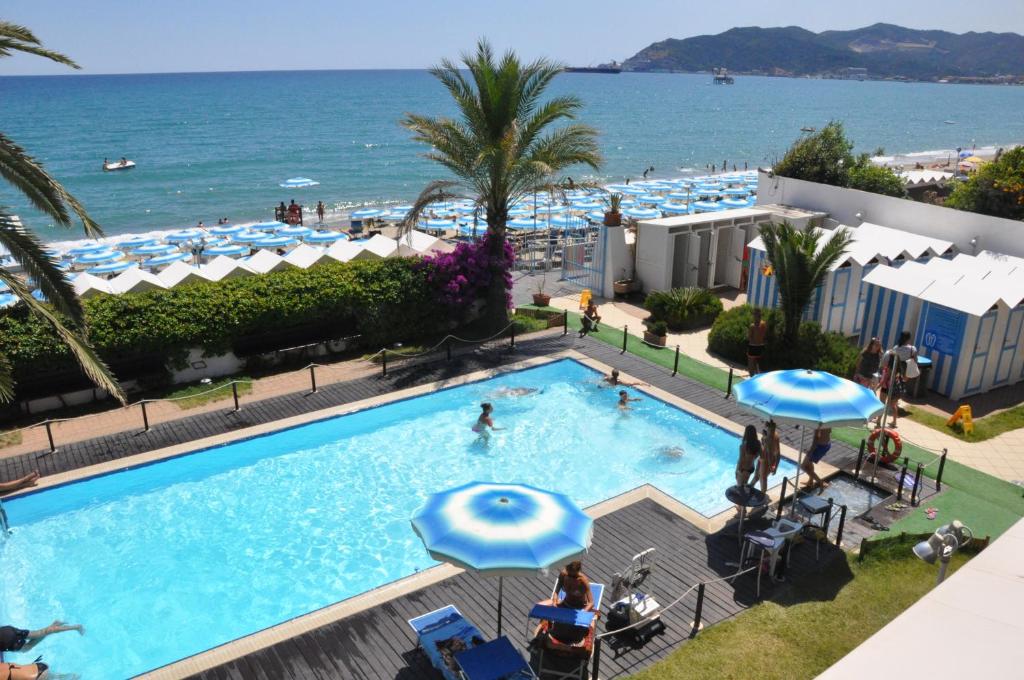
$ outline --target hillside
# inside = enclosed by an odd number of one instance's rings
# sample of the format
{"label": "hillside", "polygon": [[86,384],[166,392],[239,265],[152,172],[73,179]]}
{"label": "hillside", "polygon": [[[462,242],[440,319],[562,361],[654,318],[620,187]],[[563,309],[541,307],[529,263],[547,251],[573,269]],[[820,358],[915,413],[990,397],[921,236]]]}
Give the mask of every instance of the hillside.
{"label": "hillside", "polygon": [[1013,33],[974,33],[956,34],[944,31],[919,30],[881,23],[859,29],[816,33],[797,27],[762,28],[758,27],[734,28],[719,34],[664,40],[652,44],[624,62],[624,69],[636,71],[708,71],[716,67],[725,67],[734,72],[788,75],[844,75],[847,68],[865,68],[871,78],[901,78],[926,80],[1024,76],[1024,36]]}

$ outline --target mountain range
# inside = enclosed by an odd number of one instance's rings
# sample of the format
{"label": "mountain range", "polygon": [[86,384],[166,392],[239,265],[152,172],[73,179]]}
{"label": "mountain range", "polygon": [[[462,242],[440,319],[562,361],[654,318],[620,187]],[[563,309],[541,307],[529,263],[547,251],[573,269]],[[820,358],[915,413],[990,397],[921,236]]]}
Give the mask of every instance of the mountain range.
{"label": "mountain range", "polygon": [[650,45],[622,63],[625,70],[695,72],[724,67],[733,72],[796,76],[815,75],[850,75],[849,69],[866,69],[869,78],[901,78],[919,80],[990,78],[1001,76],[1024,76],[1024,36],[1015,33],[971,32],[960,34],[936,30],[917,30],[889,24],[879,23],[855,30],[814,32],[796,26],[771,28],[738,27],[716,35],[705,35],[682,39],[667,39]]}

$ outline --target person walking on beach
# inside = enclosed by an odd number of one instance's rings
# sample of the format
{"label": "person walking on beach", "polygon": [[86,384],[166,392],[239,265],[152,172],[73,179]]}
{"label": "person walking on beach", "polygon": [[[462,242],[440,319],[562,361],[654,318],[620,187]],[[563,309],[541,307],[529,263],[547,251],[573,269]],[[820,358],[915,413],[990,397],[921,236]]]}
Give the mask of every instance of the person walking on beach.
{"label": "person walking on beach", "polygon": [[322,201],[318,201],[316,208],[316,212],[318,217],[318,223],[323,225],[324,221],[325,207]]}
{"label": "person walking on beach", "polygon": [[754,308],[753,313],[753,319],[748,329],[748,347],[747,351],[748,367],[748,372],[751,377],[761,372],[760,363],[764,355],[767,331],[767,324],[762,318],[762,312],[760,308]]}

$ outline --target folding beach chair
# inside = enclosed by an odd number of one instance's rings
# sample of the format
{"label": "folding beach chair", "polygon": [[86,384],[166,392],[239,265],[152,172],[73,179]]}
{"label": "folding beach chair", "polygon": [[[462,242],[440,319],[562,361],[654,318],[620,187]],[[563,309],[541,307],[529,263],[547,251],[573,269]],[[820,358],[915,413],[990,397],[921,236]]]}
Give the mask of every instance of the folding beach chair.
{"label": "folding beach chair", "polygon": [[[533,606],[527,618],[541,620],[535,631],[531,645],[539,648],[538,671],[539,678],[587,680],[588,668],[593,654],[597,623],[605,586],[601,584],[591,583],[591,593],[593,601],[593,610],[586,611],[540,604]],[[586,629],[585,635],[577,641],[559,640],[557,626],[569,626]],[[559,591],[559,599],[564,598],[564,592]]]}
{"label": "folding beach chair", "polygon": [[537,678],[523,658],[505,637],[486,643],[479,630],[463,616],[453,604],[442,608],[409,620],[408,623],[415,633],[420,646],[435,668],[439,670],[446,680],[515,680]]}

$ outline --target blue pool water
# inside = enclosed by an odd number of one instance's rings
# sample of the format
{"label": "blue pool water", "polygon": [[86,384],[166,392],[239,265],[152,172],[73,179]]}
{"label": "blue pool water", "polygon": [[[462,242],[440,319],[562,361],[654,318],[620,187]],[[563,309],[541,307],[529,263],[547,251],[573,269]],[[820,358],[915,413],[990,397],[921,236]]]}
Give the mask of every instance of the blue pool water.
{"label": "blue pool water", "polygon": [[[617,411],[615,390],[599,387],[600,375],[575,361],[565,360],[487,380],[32,494],[5,503],[14,535],[0,542],[0,622],[40,628],[55,618],[85,624],[85,638],[69,633],[49,638],[29,655],[12,655],[22,663],[40,652],[57,671],[79,673],[83,679],[121,678],[148,670],[360,593],[433,565],[409,525],[409,517],[429,494],[472,480],[522,482],[563,491],[584,507],[649,482],[706,515],[728,508],[722,491],[732,483],[738,446],[734,435],[644,394],[627,415]],[[470,430],[484,399],[494,402],[497,431],[487,444]],[[501,395],[501,387],[536,387],[540,392],[516,397]],[[678,459],[664,454],[671,446],[684,450]],[[779,473],[792,474],[793,464],[784,460]]]}

